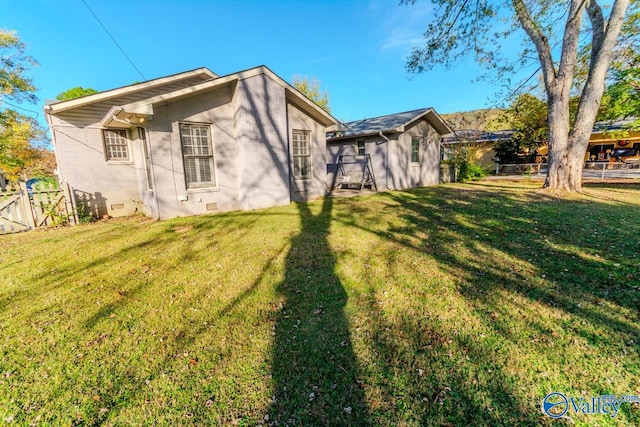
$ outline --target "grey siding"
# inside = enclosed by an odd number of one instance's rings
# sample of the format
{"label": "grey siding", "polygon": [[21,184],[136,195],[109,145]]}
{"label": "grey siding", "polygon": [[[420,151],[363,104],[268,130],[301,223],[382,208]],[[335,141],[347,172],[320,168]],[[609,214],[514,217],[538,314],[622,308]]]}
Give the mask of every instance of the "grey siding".
{"label": "grey siding", "polygon": [[[355,155],[357,151],[356,140],[365,139],[365,153],[370,154],[378,191],[398,189],[404,189],[438,184],[440,171],[440,149],[439,142],[440,136],[434,128],[425,120],[420,120],[400,134],[385,135],[389,141],[377,135],[360,138],[349,138],[327,143],[328,162],[327,167],[327,182],[329,187],[336,180],[337,164],[340,155]],[[421,141],[420,150],[420,163],[411,163],[411,141],[413,137],[419,137]]]}
{"label": "grey siding", "polygon": [[[352,156],[357,154],[357,140],[365,139],[365,153],[371,155],[372,168],[378,190],[383,191],[387,189],[387,176],[386,163],[388,146],[385,139],[377,135],[360,138],[347,139],[327,144],[328,161],[327,170],[327,188],[337,185],[337,165],[340,155],[348,155]],[[351,168],[358,168],[359,166],[346,166],[347,171]]]}
{"label": "grey siding", "polygon": [[[398,172],[394,176],[393,183],[393,187],[397,189],[405,189],[420,186],[435,185],[439,183],[439,176],[440,170],[439,166],[440,160],[439,134],[424,120],[418,122],[409,128],[402,134],[398,138],[398,142],[393,150],[395,166],[393,170]],[[414,136],[420,138],[420,163],[411,163],[411,141]]]}

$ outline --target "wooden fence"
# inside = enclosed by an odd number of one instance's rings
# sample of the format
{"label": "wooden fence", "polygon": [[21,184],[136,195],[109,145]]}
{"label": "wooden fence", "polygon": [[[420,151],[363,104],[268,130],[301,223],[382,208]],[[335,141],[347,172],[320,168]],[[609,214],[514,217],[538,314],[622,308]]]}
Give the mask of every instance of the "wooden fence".
{"label": "wooden fence", "polygon": [[16,186],[8,186],[0,190],[0,234],[5,234],[32,230],[39,227],[68,224],[73,225],[77,223],[77,216],[73,207],[71,192],[69,186],[65,183],[58,185],[51,183],[41,183],[29,189],[24,182]]}

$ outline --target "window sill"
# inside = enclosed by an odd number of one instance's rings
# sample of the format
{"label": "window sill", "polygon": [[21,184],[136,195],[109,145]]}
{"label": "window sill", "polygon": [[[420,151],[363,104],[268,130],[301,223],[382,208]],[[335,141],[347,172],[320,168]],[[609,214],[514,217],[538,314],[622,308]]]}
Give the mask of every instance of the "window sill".
{"label": "window sill", "polygon": [[211,192],[217,192],[221,191],[219,186],[214,186],[216,187],[200,187],[186,189],[188,194],[193,194]]}
{"label": "window sill", "polygon": [[106,161],[107,165],[133,165],[134,162],[131,160],[108,160]]}
{"label": "window sill", "polygon": [[294,177],[294,181],[310,181],[314,178],[312,177]]}
{"label": "window sill", "polygon": [[411,166],[416,167],[420,167],[421,165],[421,163],[417,162],[413,162],[412,161]]}

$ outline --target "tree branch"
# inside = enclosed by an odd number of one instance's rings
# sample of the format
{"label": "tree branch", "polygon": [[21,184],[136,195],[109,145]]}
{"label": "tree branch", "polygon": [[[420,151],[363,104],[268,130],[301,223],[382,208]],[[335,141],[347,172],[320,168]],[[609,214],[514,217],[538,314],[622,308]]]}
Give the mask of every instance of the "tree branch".
{"label": "tree branch", "polygon": [[430,43],[429,47],[430,49],[440,44],[440,43],[445,37],[449,35],[451,31],[455,26],[459,18],[467,4],[469,0],[464,0],[453,20],[451,21],[446,29],[442,31],[438,37]]}
{"label": "tree branch", "polygon": [[592,26],[592,48],[591,63],[595,62],[594,61],[594,53],[601,50],[601,45],[595,44],[601,42],[604,37],[605,27],[605,23],[604,18],[601,7],[598,5],[597,0],[589,0],[586,8],[588,16],[591,22]]}
{"label": "tree branch", "polygon": [[518,19],[523,28],[534,44],[537,50],[548,94],[549,95],[556,78],[556,73],[553,64],[552,56],[547,37],[542,32],[533,20],[523,0],[511,0]]}
{"label": "tree branch", "polygon": [[[605,78],[621,28],[623,24],[626,11],[630,3],[630,0],[615,0],[607,23],[602,22],[602,28],[605,30],[601,33],[594,32],[594,36],[591,59],[588,77],[579,102],[578,109],[574,126],[574,132],[585,132],[590,131],[593,125],[601,99],[605,84]],[[594,16],[597,23],[598,18]],[[594,4],[595,0],[591,0]]]}
{"label": "tree branch", "polygon": [[585,7],[585,0],[572,0],[570,6],[569,15],[565,27],[565,31],[563,39],[561,58],[558,71],[558,77],[562,79],[566,78],[570,86],[573,82],[577,60],[579,39],[583,12]]}

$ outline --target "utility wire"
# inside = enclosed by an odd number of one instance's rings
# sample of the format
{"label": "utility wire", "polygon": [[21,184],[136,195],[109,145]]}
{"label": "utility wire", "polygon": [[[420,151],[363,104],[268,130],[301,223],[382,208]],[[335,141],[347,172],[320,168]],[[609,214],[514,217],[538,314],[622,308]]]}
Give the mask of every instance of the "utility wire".
{"label": "utility wire", "polygon": [[25,108],[7,101],[5,100],[0,100],[0,105],[2,104],[6,104],[12,107],[28,112],[33,113],[36,115],[36,119],[38,119],[40,113],[37,111]]}
{"label": "utility wire", "polygon": [[120,51],[127,60],[142,78],[143,80],[147,80],[146,78],[134,63],[125,52],[105,26],[94,12],[86,2],[85,0],[81,0],[103,29]]}

